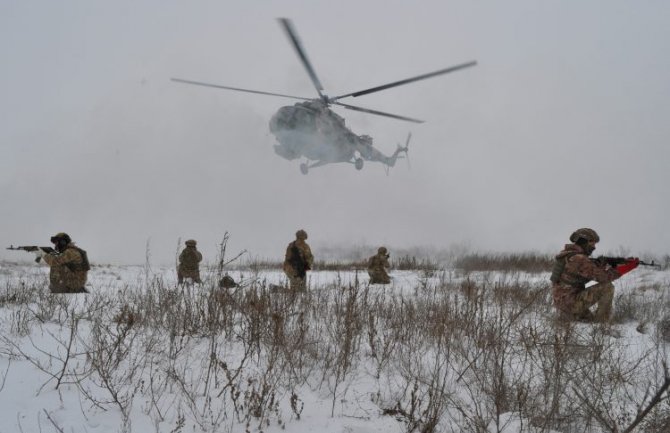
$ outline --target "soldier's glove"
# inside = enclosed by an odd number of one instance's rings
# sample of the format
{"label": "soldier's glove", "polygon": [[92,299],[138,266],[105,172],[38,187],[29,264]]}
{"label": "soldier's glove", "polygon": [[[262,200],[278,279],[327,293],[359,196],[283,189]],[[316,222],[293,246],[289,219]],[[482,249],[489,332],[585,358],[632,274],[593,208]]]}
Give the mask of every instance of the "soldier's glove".
{"label": "soldier's glove", "polygon": [[616,266],[615,268],[616,270],[619,274],[621,276],[631,271],[637,267],[638,267],[639,263],[639,258],[633,257],[632,258],[628,258],[624,263]]}
{"label": "soldier's glove", "polygon": [[36,256],[36,261],[38,261],[44,257],[47,253],[41,248],[38,247],[34,252]]}

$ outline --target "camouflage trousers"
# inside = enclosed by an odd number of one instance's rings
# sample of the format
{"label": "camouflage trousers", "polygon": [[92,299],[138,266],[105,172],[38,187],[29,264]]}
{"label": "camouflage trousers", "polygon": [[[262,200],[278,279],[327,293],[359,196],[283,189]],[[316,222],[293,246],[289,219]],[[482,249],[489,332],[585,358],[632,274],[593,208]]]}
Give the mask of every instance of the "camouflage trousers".
{"label": "camouflage trousers", "polygon": [[[574,302],[569,310],[564,312],[570,315],[572,319],[589,321],[606,322],[610,320],[611,316],[614,293],[614,286],[611,282],[595,284],[587,288],[578,293],[575,297]],[[597,304],[596,312],[592,313],[589,308]]]}
{"label": "camouflage trousers", "polygon": [[178,284],[182,284],[183,283],[185,278],[189,278],[195,283],[202,283],[199,270],[194,271],[192,270],[179,270],[178,268],[177,272],[178,280]]}
{"label": "camouflage trousers", "polygon": [[369,284],[390,284],[390,278],[386,271],[382,269],[383,270],[367,270],[370,277]]}
{"label": "camouflage trousers", "polygon": [[302,291],[306,290],[306,277],[298,277],[292,273],[286,272],[285,273],[289,281],[289,290],[294,291]]}

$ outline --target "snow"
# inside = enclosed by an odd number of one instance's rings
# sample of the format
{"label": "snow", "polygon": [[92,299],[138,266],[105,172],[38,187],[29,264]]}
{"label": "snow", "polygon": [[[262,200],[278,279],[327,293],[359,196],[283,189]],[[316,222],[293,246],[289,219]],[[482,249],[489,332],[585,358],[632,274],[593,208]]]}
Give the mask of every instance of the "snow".
{"label": "snow", "polygon": [[[416,342],[415,352],[402,360],[398,346],[382,367],[371,358],[369,337],[381,344],[396,330],[382,327],[374,337],[362,332],[359,351],[352,355],[344,372],[328,365],[344,354],[332,341],[346,341],[336,323],[315,323],[315,334],[328,340],[304,342],[321,356],[309,365],[285,364],[286,353],[273,358],[272,345],[246,354],[244,340],[249,324],[241,323],[229,328],[238,334],[211,334],[206,329],[184,330],[183,335],[170,334],[165,327],[127,328],[116,322],[124,305],[132,305],[143,292],[163,296],[177,284],[174,269],[137,266],[95,266],[89,274],[90,295],[71,295],[59,298],[46,294],[48,268],[42,266],[0,263],[0,401],[0,433],[49,431],[80,432],[172,432],[241,431],[344,432],[360,433],[408,431],[410,424],[407,416],[382,414],[385,409],[394,409],[394,401],[411,402],[411,383],[407,382],[408,369],[420,377],[428,371],[436,371],[443,360],[458,364],[453,354]],[[388,286],[368,286],[365,272],[310,272],[309,284],[312,297],[328,301],[328,308],[346,315],[346,288],[361,287],[361,296],[388,302],[414,299],[471,282],[490,291],[504,285],[546,290],[548,274],[485,272],[464,274],[456,270],[435,271],[392,271],[393,283]],[[652,323],[645,334],[638,332],[639,322],[615,324],[614,329],[621,337],[607,340],[618,348],[613,352],[631,361],[644,358],[643,367],[659,374],[659,362],[669,360],[667,343],[659,342]],[[617,294],[651,299],[667,306],[670,272],[640,269],[616,282]],[[451,399],[441,410],[441,420],[436,431],[457,431],[468,420],[454,408],[457,401],[470,408],[480,391],[467,394],[462,381],[474,386],[463,369],[463,380],[447,368],[439,378]],[[285,285],[285,278],[280,271],[233,270],[229,274],[243,285],[236,293],[246,293],[256,286]],[[529,421],[514,411],[503,411],[497,420],[488,418],[487,431],[510,433],[529,430]],[[216,281],[214,272],[204,271],[205,286],[189,287],[193,309],[206,304],[208,281]],[[541,307],[528,313],[525,319],[531,326],[551,322],[550,308]],[[286,315],[287,339],[296,338],[299,322]],[[579,324],[576,328],[587,339],[595,325]],[[264,411],[260,417],[250,416],[259,397]],[[462,349],[487,359],[487,354],[472,346]],[[244,363],[238,379],[232,380],[225,374],[234,374],[239,363]],[[28,297],[26,302],[7,301],[11,295]],[[281,304],[290,312],[300,302]],[[170,318],[150,318],[157,323],[168,323]],[[211,363],[213,354],[227,366]],[[276,394],[263,392],[264,384],[275,390]],[[124,332],[129,334],[119,343],[114,339]],[[509,375],[518,378],[525,373],[522,369]],[[516,361],[509,364],[511,372],[514,365],[525,366]],[[297,396],[293,409],[290,396]],[[340,381],[332,372],[341,371]],[[332,347],[331,359],[324,355]],[[480,360],[473,357],[474,370]],[[415,366],[404,363],[414,358]]]}

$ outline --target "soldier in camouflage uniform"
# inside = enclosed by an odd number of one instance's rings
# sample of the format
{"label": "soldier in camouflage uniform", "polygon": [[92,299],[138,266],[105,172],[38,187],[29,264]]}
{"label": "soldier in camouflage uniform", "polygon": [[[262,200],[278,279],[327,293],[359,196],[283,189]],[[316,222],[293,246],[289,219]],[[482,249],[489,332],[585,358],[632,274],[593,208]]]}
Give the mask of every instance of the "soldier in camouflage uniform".
{"label": "soldier in camouflage uniform", "polygon": [[40,249],[36,251],[37,256],[50,266],[50,284],[49,288],[52,293],[89,293],[85,288],[87,277],[87,273],[90,269],[90,265],[88,261],[87,253],[73,243],[69,235],[61,232],[57,234],[50,239],[54,246],[55,251],[51,253],[47,253]]}
{"label": "soldier in camouflage uniform", "polygon": [[368,261],[368,273],[370,277],[369,284],[389,284],[391,281],[386,269],[390,269],[389,259],[389,255],[386,248],[382,246],[378,248],[377,254],[370,257]]}
{"label": "soldier in camouflage uniform", "polygon": [[196,283],[202,283],[200,277],[199,264],[202,260],[202,254],[196,249],[197,242],[194,240],[187,240],[185,243],[186,246],[179,256],[179,264],[177,270],[178,284],[182,284],[185,278],[189,278]]}
{"label": "soldier in camouflage uniform", "polygon": [[309,245],[305,242],[308,237],[307,233],[303,230],[296,231],[296,240],[292,242],[287,246],[283,268],[284,271],[289,280],[291,290],[297,291],[304,290],[306,286],[306,271],[311,269],[313,264],[313,256]]}
{"label": "soldier in camouflage uniform", "polygon": [[[565,245],[564,249],[556,256],[554,268],[551,276],[553,300],[554,306],[565,318],[573,320],[606,322],[610,320],[614,290],[612,282],[625,273],[637,267],[639,260],[634,258],[628,259],[626,263],[613,267],[605,263],[601,263],[589,258],[600,239],[598,235],[594,230],[587,228],[582,228],[575,231],[569,238],[572,243]],[[584,286],[592,280],[598,283],[587,288]],[[590,307],[597,304],[597,309],[594,315],[591,311]]]}

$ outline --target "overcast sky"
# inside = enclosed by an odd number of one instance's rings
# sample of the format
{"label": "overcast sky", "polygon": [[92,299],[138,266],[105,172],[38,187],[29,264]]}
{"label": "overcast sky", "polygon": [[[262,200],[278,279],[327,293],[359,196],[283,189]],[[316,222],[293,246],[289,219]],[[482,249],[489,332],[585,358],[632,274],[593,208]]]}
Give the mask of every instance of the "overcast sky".
{"label": "overcast sky", "polygon": [[[559,249],[573,230],[587,225],[600,232],[602,251],[624,247],[633,252],[670,253],[668,222],[670,166],[670,3],[663,1],[388,1],[173,1],[5,1],[0,2],[0,237],[3,244],[47,244],[51,235],[64,230],[99,263],[143,263],[148,240],[153,262],[171,263],[180,239],[194,238],[210,261],[225,231],[231,234],[230,249],[247,249],[254,256],[280,259],[297,229],[305,228],[317,258],[319,245],[433,246],[441,249],[463,244],[476,251],[551,251]],[[332,97],[476,59],[478,67],[342,102],[427,120],[420,125],[338,109],[354,133],[372,135],[376,147],[389,155],[411,130],[411,169],[403,160],[387,175],[381,165],[369,162],[360,173],[350,165],[331,165],[300,175],[297,161],[288,162],[274,154],[268,120],[281,106],[293,104],[291,100],[173,83],[175,77],[308,97],[316,96],[313,86],[275,18],[291,17],[319,78]],[[1,249],[0,259],[17,259],[20,254]]]}

